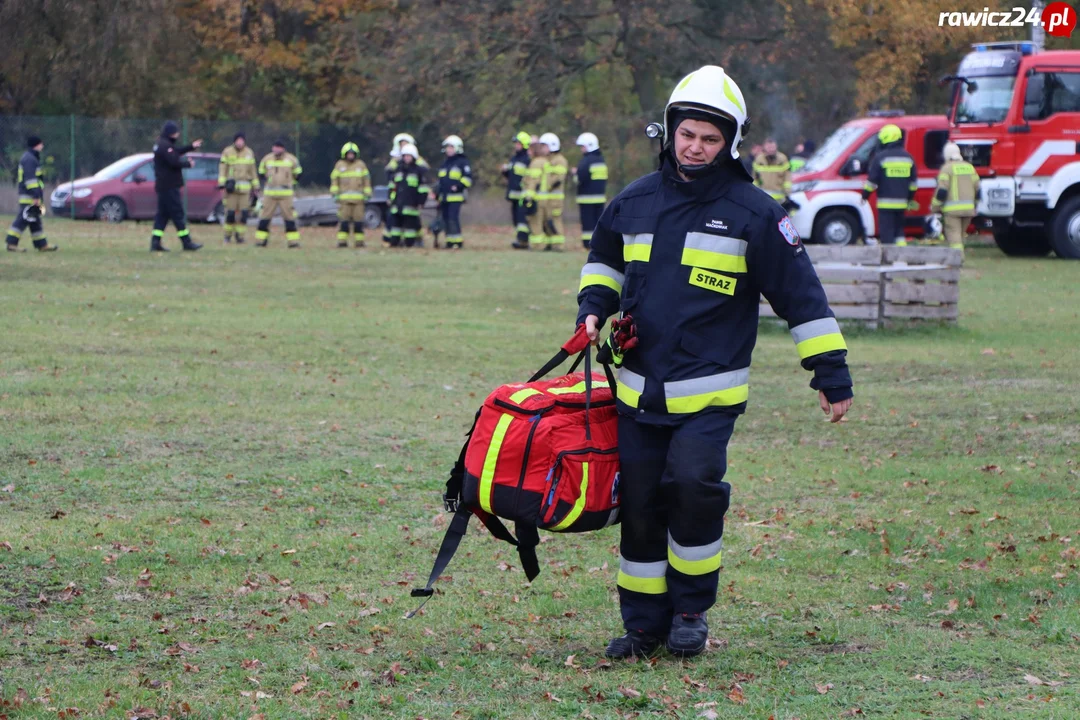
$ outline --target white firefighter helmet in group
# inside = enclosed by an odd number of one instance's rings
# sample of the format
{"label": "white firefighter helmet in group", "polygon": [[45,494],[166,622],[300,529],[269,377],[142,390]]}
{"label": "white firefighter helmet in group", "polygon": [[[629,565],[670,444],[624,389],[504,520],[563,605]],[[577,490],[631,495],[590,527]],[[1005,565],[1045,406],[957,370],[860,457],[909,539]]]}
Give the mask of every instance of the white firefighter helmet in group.
{"label": "white firefighter helmet in group", "polygon": [[453,147],[457,153],[464,153],[464,144],[461,138],[456,135],[448,135],[443,141],[441,147],[445,149],[448,146]]}
{"label": "white firefighter helmet in group", "polygon": [[409,143],[401,147],[400,151],[402,156],[408,155],[412,157],[415,162],[419,159],[419,154],[417,148],[414,144]]}
{"label": "white firefighter helmet in group", "polygon": [[398,133],[393,140],[394,147],[400,147],[402,142],[409,144],[416,145],[416,140],[410,133]]}
{"label": "white firefighter helmet in group", "polygon": [[739,158],[738,147],[741,142],[743,130],[748,118],[744,97],[739,87],[726,73],[723,68],[712,65],[706,65],[684,77],[676,86],[670,97],[665,110],[664,123],[665,138],[672,139],[675,128],[671,126],[673,110],[682,109],[697,110],[720,115],[732,121],[735,127],[734,134],[729,143],[730,156],[735,159]]}
{"label": "white firefighter helmet in group", "polygon": [[579,135],[576,141],[576,145],[583,147],[586,152],[592,152],[599,149],[599,142],[597,136],[590,132],[586,132]]}
{"label": "white firefighter helmet in group", "polygon": [[539,143],[546,145],[551,153],[555,153],[560,151],[561,145],[559,137],[555,134],[550,132],[545,132],[539,138]]}

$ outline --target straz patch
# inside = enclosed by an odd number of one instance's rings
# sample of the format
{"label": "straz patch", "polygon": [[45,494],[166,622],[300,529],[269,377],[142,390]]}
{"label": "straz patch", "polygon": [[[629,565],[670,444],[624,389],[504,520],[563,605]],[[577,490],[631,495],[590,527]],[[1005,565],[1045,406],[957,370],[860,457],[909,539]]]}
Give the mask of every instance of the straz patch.
{"label": "straz patch", "polygon": [[727,295],[734,295],[736,286],[737,279],[735,278],[715,273],[704,269],[694,267],[691,271],[689,283],[702,288]]}
{"label": "straz patch", "polygon": [[785,216],[778,224],[778,229],[789,245],[796,246],[800,244],[800,236],[798,232],[795,228],[789,217]]}

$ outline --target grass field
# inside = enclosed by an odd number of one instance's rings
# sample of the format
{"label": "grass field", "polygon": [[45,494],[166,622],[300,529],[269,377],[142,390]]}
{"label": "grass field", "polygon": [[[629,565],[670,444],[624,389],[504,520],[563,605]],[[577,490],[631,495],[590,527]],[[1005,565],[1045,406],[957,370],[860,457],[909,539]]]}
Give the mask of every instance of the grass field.
{"label": "grass field", "polygon": [[0,718],[620,718],[1074,718],[1080,716],[1080,376],[1080,263],[1005,258],[993,247],[968,252],[958,326],[847,334],[857,401],[847,423],[824,423],[786,331],[764,327],[755,357],[750,406],[730,446],[733,495],[710,652],[695,661],[603,662],[602,647],[620,629],[613,587],[618,529],[582,536],[546,536],[540,548],[542,575],[528,586],[511,549],[474,528],[422,616],[404,620],[445,528],[439,493],[473,413],[494,385],[527,377],[570,333],[582,255],[505,252],[504,234],[475,229],[462,253],[335,250],[331,230],[306,231],[302,250],[286,251],[279,230],[270,249],[225,246],[204,226],[194,232],[209,245],[199,253],[148,254],[148,226],[49,223],[60,253],[0,255]]}

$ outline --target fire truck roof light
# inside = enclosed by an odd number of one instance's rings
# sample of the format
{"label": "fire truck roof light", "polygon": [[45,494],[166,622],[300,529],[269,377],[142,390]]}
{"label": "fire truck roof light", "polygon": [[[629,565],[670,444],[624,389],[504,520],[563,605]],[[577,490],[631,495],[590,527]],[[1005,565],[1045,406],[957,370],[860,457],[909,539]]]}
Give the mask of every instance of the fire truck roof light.
{"label": "fire truck roof light", "polygon": [[1035,46],[1033,42],[1027,41],[1003,41],[1001,42],[991,42],[974,44],[973,47],[976,52],[985,52],[995,50],[1009,50],[1018,51],[1023,55],[1030,55],[1035,53]]}

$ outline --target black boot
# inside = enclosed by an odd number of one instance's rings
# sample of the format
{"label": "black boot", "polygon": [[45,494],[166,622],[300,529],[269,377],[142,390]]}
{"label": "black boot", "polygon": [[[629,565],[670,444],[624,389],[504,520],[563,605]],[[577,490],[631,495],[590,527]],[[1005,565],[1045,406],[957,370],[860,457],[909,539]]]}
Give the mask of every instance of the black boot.
{"label": "black boot", "polygon": [[153,252],[169,252],[168,248],[164,247],[159,239],[154,239],[151,244],[150,251]]}
{"label": "black boot", "polygon": [[663,643],[662,639],[641,631],[629,631],[622,636],[612,639],[607,646],[605,653],[606,657],[622,659],[632,657],[649,657],[658,651]]}
{"label": "black boot", "polygon": [[520,250],[529,250],[529,243],[527,242],[514,241],[511,246],[513,249]]}
{"label": "black boot", "polygon": [[701,653],[706,647],[708,636],[708,626],[705,614],[696,614],[681,613],[674,616],[666,644],[667,648],[672,654],[682,657],[692,657]]}
{"label": "black boot", "polygon": [[196,243],[193,241],[188,240],[183,243],[183,251],[195,251],[199,250],[202,246],[202,244]]}

